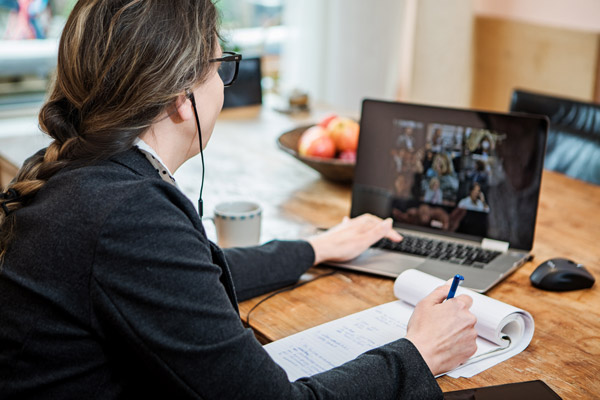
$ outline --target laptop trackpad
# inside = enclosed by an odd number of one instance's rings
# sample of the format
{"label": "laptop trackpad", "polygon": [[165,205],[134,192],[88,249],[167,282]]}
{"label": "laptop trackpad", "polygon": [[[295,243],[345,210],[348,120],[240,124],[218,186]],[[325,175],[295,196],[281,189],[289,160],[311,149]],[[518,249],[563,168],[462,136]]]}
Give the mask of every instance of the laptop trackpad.
{"label": "laptop trackpad", "polygon": [[466,266],[446,263],[434,260],[428,260],[417,268],[421,271],[437,277],[445,281],[451,278],[456,274],[460,274],[464,276],[465,280],[461,286],[471,289],[478,292],[483,292],[491,287],[493,283],[498,281],[501,276],[498,272]]}
{"label": "laptop trackpad", "polygon": [[337,266],[367,272],[395,277],[407,269],[415,268],[424,263],[424,258],[415,257],[398,253],[372,248],[364,252],[358,257],[346,263],[327,263]]}

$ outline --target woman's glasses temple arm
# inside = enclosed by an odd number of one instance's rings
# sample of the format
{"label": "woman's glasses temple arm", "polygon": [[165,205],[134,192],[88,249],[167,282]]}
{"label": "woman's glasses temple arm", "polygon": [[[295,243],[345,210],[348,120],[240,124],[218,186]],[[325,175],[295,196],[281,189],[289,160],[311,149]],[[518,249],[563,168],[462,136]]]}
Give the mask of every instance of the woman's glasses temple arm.
{"label": "woman's glasses temple arm", "polygon": [[241,61],[242,57],[242,55],[237,53],[229,52],[223,52],[224,56],[219,58],[210,59],[209,62],[222,62],[237,61],[237,62]]}

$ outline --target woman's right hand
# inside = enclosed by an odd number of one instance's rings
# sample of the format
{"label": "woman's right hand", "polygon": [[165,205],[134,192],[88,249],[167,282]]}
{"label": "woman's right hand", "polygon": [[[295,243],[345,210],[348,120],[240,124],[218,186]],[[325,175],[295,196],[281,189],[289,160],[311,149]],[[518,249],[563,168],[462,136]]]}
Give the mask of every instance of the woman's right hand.
{"label": "woman's right hand", "polygon": [[474,327],[477,319],[469,310],[473,302],[472,298],[466,295],[462,295],[444,302],[450,289],[448,285],[440,286],[417,304],[408,324],[406,338],[414,344],[431,370],[434,376],[451,370],[463,363],[474,354],[477,348],[475,340],[478,335]]}

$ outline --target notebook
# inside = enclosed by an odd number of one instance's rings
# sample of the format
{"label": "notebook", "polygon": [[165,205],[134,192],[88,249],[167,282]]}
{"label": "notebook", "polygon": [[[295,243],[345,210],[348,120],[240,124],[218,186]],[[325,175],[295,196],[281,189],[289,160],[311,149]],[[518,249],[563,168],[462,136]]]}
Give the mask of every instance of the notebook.
{"label": "notebook", "polygon": [[[334,368],[354,359],[365,352],[402,338],[406,335],[407,326],[416,304],[444,282],[440,279],[416,270],[406,270],[394,281],[394,295],[398,300],[373,307],[314,327],[265,345],[264,348],[269,354],[285,371],[291,382],[305,376],[310,376]],[[445,374],[454,378],[470,378],[520,353],[527,348],[534,334],[534,320],[529,312],[480,294],[459,287],[457,294],[470,296],[474,302],[470,310],[477,318],[476,330],[478,335],[476,339],[477,350],[467,361]]]}
{"label": "notebook", "polygon": [[352,192],[351,217],[369,213],[385,218],[393,217],[395,227],[405,238],[398,244],[384,239],[351,261],[331,265],[395,278],[406,269],[414,268],[446,280],[460,273],[465,279],[462,285],[478,292],[485,292],[519,267],[528,259],[533,242],[548,126],[548,119],[543,116],[512,114],[448,108],[366,99],[362,106],[359,143]]}

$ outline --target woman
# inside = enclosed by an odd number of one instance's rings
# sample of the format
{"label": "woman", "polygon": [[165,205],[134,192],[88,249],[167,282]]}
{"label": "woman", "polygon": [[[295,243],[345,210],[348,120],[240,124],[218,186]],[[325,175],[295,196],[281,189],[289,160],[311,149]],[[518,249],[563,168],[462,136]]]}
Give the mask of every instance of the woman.
{"label": "woman", "polygon": [[469,195],[460,200],[458,204],[458,208],[469,210],[484,212],[489,212],[489,207],[485,201],[485,197],[478,182],[472,183]]}
{"label": "woman", "polygon": [[443,197],[442,192],[440,188],[440,183],[438,178],[432,177],[430,180],[424,195],[424,201],[429,203],[436,204],[443,204]]}
{"label": "woman", "polygon": [[[440,153],[435,155],[432,166],[425,174],[430,178],[435,177],[439,180],[442,193],[444,200],[451,201],[456,201],[456,193],[458,189],[459,183],[458,179],[454,170],[452,162],[449,155],[444,153]],[[426,185],[427,180],[422,183]],[[425,185],[424,189],[426,189]]]}
{"label": "woman", "polygon": [[[214,399],[257,398],[354,398],[441,397],[433,375],[457,366],[474,352],[474,317],[468,311],[471,299],[464,297],[442,303],[448,288],[443,286],[418,305],[405,338],[372,351],[332,371],[290,383],[282,369],[274,363],[239,318],[236,302],[296,281],[306,269],[325,260],[341,260],[354,257],[383,236],[399,241],[389,222],[368,215],[345,221],[335,228],[308,241],[272,242],[256,248],[223,250],[208,241],[196,209],[167,177],[208,142],[223,101],[223,82],[218,73],[220,55],[215,6],[208,0],[82,0],[76,4],[61,37],[56,83],[40,114],[40,125],[54,140],[48,147],[28,160],[2,195],[0,214],[0,253],[3,263],[0,279],[0,398],[195,398]],[[204,133],[200,142],[196,131]]]}

